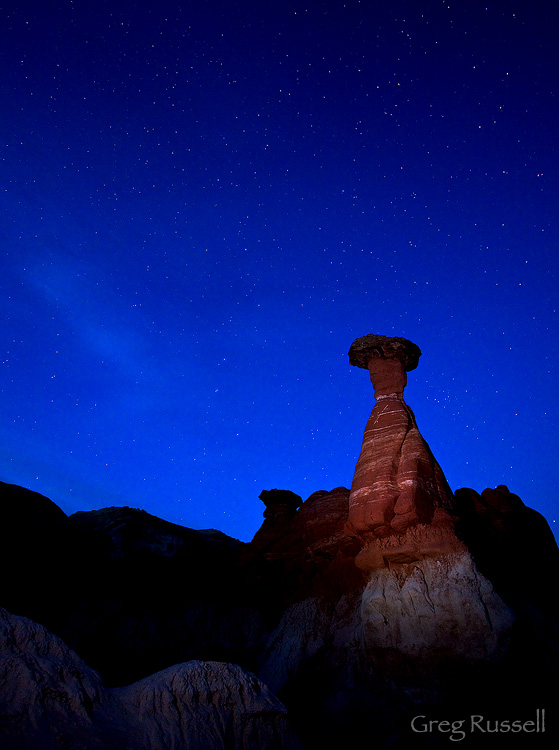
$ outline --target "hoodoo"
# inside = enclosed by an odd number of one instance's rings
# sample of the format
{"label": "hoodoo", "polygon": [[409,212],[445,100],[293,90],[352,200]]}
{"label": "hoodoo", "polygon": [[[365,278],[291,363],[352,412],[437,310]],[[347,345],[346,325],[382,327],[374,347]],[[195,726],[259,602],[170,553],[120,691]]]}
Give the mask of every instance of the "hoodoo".
{"label": "hoodoo", "polygon": [[[46,497],[0,482],[0,567],[8,572],[0,592],[0,745],[1,749],[160,750],[171,746],[199,750],[308,750],[319,747],[359,747],[368,736],[376,749],[450,747],[443,731],[423,735],[419,721],[447,728],[455,718],[475,716],[492,724],[511,717],[533,725],[532,716],[552,716],[558,663],[556,587],[559,551],[546,520],[501,484],[480,494],[466,487],[452,493],[403,396],[408,373],[417,367],[422,351],[405,338],[368,335],[354,341],[349,352],[350,364],[370,371],[376,401],[366,428],[352,486],[316,491],[305,500],[288,489],[263,490],[264,522],[250,543],[245,544],[215,530],[190,530],[132,508],[108,508],[67,516]],[[559,747],[551,719],[541,739]],[[488,728],[487,748],[502,745]]]}
{"label": "hoodoo", "polygon": [[349,350],[349,364],[369,370],[376,402],[366,426],[360,455],[357,463],[349,501],[349,516],[346,532],[353,536],[381,538],[403,533],[412,526],[433,522],[438,511],[442,515],[451,508],[452,493],[442,471],[418,429],[413,412],[404,400],[403,394],[407,381],[407,373],[417,367],[421,352],[418,346],[404,338],[369,334],[354,341]]}

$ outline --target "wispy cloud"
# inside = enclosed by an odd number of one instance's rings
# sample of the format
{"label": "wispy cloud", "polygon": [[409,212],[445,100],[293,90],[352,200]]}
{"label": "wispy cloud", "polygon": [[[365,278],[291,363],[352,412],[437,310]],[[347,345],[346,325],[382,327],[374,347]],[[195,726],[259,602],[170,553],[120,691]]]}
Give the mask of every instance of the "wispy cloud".
{"label": "wispy cloud", "polygon": [[66,258],[53,257],[47,264],[38,264],[27,271],[26,279],[49,305],[64,316],[66,322],[90,353],[109,361],[128,372],[145,370],[148,361],[147,346],[141,332],[142,320],[131,321],[130,308],[106,280],[100,270],[92,265],[80,264]]}

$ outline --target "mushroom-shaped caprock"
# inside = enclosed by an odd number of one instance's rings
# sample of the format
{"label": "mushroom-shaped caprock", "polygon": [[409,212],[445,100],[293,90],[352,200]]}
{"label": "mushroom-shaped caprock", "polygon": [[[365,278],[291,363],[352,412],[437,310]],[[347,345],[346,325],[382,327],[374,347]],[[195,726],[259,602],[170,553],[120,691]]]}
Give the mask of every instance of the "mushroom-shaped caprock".
{"label": "mushroom-shaped caprock", "polygon": [[383,396],[396,395],[402,396],[407,380],[406,373],[417,367],[421,351],[417,345],[403,337],[390,337],[373,334],[369,334],[355,340],[352,344],[349,351],[349,364],[359,367],[369,369],[376,399]]}

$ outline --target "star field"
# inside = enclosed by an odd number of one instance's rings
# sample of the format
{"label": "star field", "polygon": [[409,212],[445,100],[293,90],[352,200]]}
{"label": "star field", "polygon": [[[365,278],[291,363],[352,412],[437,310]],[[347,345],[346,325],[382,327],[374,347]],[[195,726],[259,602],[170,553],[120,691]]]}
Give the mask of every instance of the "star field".
{"label": "star field", "polygon": [[306,497],[316,490],[350,484],[374,394],[366,374],[348,365],[347,352],[353,339],[370,332],[410,337],[423,351],[418,369],[409,375],[406,397],[452,488],[506,485],[554,524],[557,514],[557,394],[558,332],[556,10],[538,3],[368,2],[290,2],[265,6],[209,0],[199,3],[59,0],[55,3],[9,2],[3,6],[0,103],[2,348],[0,478],[48,495],[67,512],[128,504],[193,528],[217,528],[247,541],[261,523],[260,490],[279,486]]}

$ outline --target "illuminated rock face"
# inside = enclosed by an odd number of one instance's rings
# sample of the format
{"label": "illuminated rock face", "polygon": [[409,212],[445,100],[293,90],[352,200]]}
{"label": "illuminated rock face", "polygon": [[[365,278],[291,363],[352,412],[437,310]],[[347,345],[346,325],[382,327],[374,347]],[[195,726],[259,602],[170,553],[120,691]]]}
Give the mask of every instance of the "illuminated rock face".
{"label": "illuminated rock face", "polygon": [[409,371],[416,368],[421,352],[414,343],[398,337],[387,337],[370,334],[355,341],[349,350],[350,363],[369,370],[375,393],[376,402],[366,426],[360,455],[357,463],[349,500],[349,515],[346,532],[354,536],[385,537],[394,534],[403,534],[409,527],[432,522],[438,509],[450,509],[452,494],[442,471],[417,427],[413,413],[402,397]]}
{"label": "illuminated rock face", "polygon": [[[0,749],[135,750],[139,748],[309,750],[320,747],[360,747],[373,726],[375,750],[418,745],[409,721],[419,714],[508,716],[513,708],[521,717],[526,705],[545,706],[558,671],[556,586],[559,550],[546,520],[502,486],[479,493],[467,488],[456,491],[452,517],[437,505],[432,520],[380,538],[373,530],[346,535],[350,491],[344,487],[315,492],[297,508],[301,498],[287,490],[264,490],[265,520],[253,543],[244,544],[214,530],[194,531],[130,508],[110,508],[66,516],[48,501],[0,481],[0,506],[9,522],[0,525],[0,561],[7,572],[0,591],[0,606],[10,600],[47,624],[52,622],[68,646],[38,623],[0,609]],[[106,682],[71,651],[93,657]],[[378,406],[399,401],[393,396],[378,399]],[[413,438],[413,425],[405,434],[405,443]]]}

